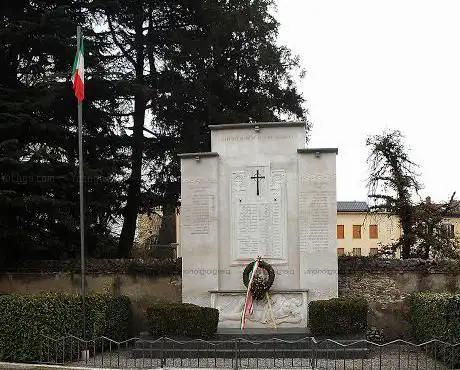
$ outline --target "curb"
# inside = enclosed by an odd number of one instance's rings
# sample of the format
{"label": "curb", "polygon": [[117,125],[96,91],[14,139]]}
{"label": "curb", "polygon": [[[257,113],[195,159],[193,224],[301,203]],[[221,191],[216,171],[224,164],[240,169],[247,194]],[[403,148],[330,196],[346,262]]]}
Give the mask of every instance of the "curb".
{"label": "curb", "polygon": [[[0,369],[25,369],[30,370],[34,369],[41,370],[46,370],[50,369],[59,370],[115,370],[120,370],[120,368],[106,368],[84,367],[77,367],[58,365],[31,364],[21,363],[16,363],[0,362]],[[166,367],[161,370],[196,370],[196,368],[170,368]],[[214,370],[217,368],[200,368],[200,370]],[[159,368],[145,368],[145,370],[156,370]],[[121,368],[127,370],[131,369],[136,370],[136,368]],[[244,370],[259,370],[261,369],[250,369]],[[275,368],[278,370],[283,370],[283,368]],[[276,369],[265,369],[268,370],[274,370]],[[304,368],[308,370],[310,368]]]}
{"label": "curb", "polygon": [[[103,368],[88,367],[78,367],[58,365],[36,364],[18,363],[0,362],[0,369],[25,369],[30,370],[34,369],[41,370],[46,370],[50,369],[59,370],[99,370]],[[121,369],[116,369],[104,368],[106,370],[119,370]]]}

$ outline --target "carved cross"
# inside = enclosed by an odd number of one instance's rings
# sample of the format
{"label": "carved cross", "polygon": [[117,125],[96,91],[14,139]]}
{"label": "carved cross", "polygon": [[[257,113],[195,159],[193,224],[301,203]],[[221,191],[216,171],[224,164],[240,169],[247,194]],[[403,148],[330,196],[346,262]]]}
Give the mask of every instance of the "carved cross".
{"label": "carved cross", "polygon": [[260,179],[264,179],[266,177],[264,176],[260,176],[259,171],[258,169],[256,172],[256,175],[251,177],[251,179],[255,179],[257,182],[257,196],[259,196],[259,181]]}

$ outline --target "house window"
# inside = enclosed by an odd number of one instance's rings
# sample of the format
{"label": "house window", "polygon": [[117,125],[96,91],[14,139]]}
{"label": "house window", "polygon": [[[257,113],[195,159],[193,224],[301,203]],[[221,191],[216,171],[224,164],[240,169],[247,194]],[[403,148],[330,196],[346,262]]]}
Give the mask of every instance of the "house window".
{"label": "house window", "polygon": [[442,229],[445,234],[448,238],[453,238],[454,236],[454,226],[455,225],[446,223],[442,225]]}
{"label": "house window", "polygon": [[337,239],[344,239],[344,225],[337,225]]}
{"label": "house window", "polygon": [[376,225],[370,225],[369,230],[369,238],[372,239],[378,239],[378,226]]}
{"label": "house window", "polygon": [[361,256],[361,248],[353,248],[353,256]]}
{"label": "house window", "polygon": [[361,225],[353,225],[353,239],[361,239]]}
{"label": "house window", "polygon": [[378,251],[378,248],[370,248],[369,256],[373,256],[377,255]]}
{"label": "house window", "polygon": [[346,253],[344,253],[344,248],[337,248],[337,254],[338,256],[342,256]]}

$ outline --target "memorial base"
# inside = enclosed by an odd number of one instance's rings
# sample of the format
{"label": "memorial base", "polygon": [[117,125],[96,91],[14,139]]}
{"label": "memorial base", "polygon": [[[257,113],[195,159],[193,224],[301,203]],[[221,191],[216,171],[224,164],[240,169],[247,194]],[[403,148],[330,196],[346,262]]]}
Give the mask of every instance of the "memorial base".
{"label": "memorial base", "polygon": [[[246,328],[306,328],[308,324],[308,290],[274,290],[269,292],[271,306],[273,317],[270,311],[270,306],[267,300],[254,301],[254,305],[253,312],[250,317],[246,322]],[[219,328],[240,328],[241,320],[241,316],[245,303],[246,291],[242,290],[219,290],[217,291],[210,291],[211,297],[211,301],[210,306],[219,310]]]}

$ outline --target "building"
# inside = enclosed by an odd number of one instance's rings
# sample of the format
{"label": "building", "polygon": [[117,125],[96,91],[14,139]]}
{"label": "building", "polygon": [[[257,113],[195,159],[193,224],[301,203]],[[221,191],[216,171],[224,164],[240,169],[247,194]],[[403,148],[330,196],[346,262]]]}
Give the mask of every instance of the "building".
{"label": "building", "polygon": [[[369,213],[367,202],[361,201],[338,201],[337,206],[337,255],[349,255],[364,256],[376,254],[379,247],[392,244],[400,238],[401,234],[398,216],[391,216],[385,212],[373,213]],[[443,221],[443,229],[452,237],[460,238],[460,202],[455,202],[448,214]],[[431,203],[430,197],[426,197],[426,203]]]}
{"label": "building", "polygon": [[[151,213],[147,214],[139,214],[138,217],[135,238],[135,242],[133,250],[133,256],[143,258],[160,258],[160,256],[168,256],[172,253],[177,257],[181,257],[180,244],[179,240],[175,238],[180,236],[179,228],[175,224],[180,220],[172,214],[172,218],[164,219],[164,213],[162,207],[157,206],[153,209]],[[163,236],[163,241],[165,237],[171,240],[168,244],[160,244],[162,240],[161,241],[160,230],[165,221],[168,228]],[[171,248],[173,252],[168,252]],[[164,252],[160,251],[159,248],[163,250]]]}
{"label": "building", "polygon": [[344,255],[366,256],[376,254],[379,247],[391,244],[398,240],[401,234],[398,218],[383,212],[379,213],[369,213],[368,203],[361,201],[339,201],[337,204],[337,255]]}
{"label": "building", "polygon": [[158,238],[159,233],[163,216],[163,213],[161,207],[156,207],[151,214],[141,214],[138,216],[136,234],[135,239],[139,245],[143,245],[151,239],[155,244],[155,238]]}

